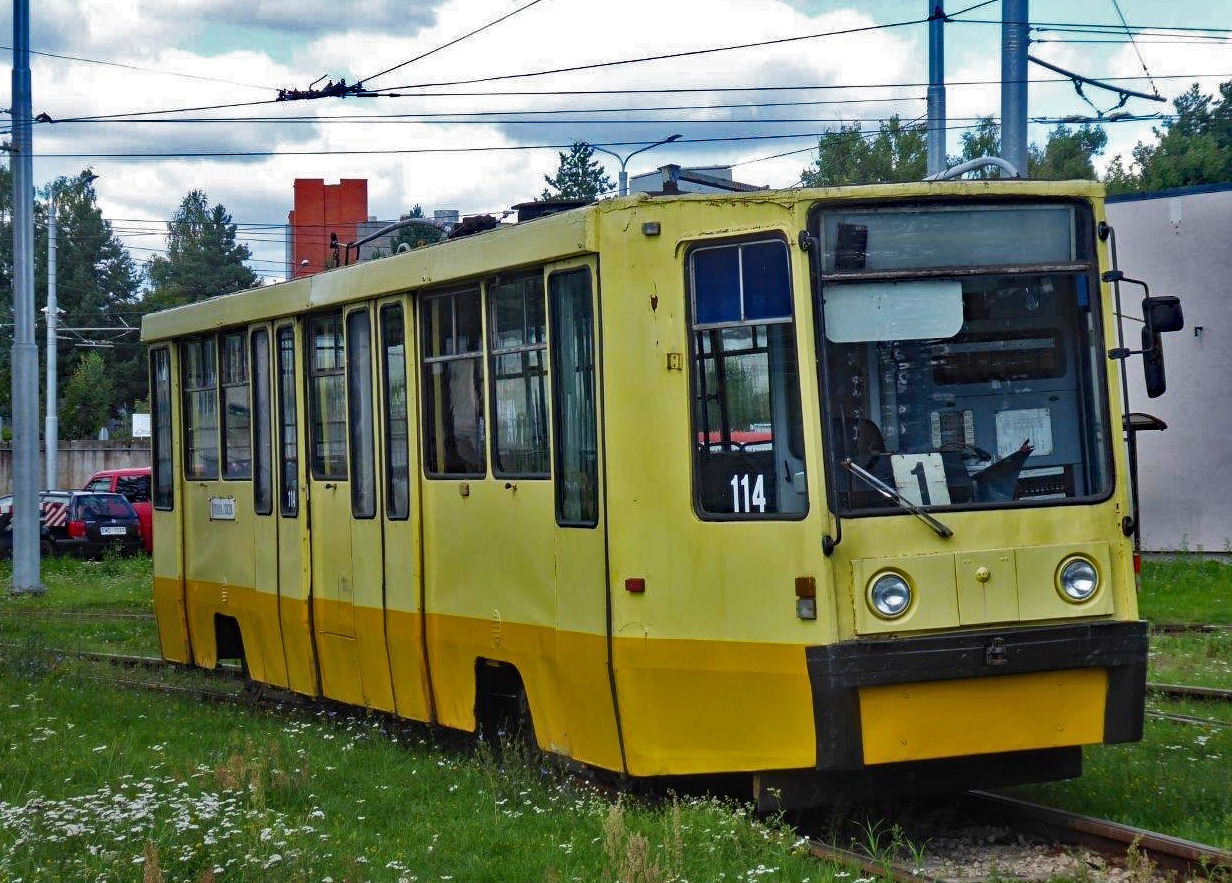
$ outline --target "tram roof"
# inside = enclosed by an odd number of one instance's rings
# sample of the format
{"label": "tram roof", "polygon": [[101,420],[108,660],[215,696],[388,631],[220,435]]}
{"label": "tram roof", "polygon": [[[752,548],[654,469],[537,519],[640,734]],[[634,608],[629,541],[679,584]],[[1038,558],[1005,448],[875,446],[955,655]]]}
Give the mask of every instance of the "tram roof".
{"label": "tram roof", "polygon": [[225,328],[323,309],[352,302],[473,279],[496,272],[598,252],[600,219],[604,216],[652,205],[658,206],[723,205],[768,203],[808,207],[823,200],[915,199],[923,197],[1016,196],[1103,198],[1104,185],[1092,181],[962,180],[717,194],[635,195],[610,200],[461,238],[284,282],[201,301],[143,316],[142,340],[151,341],[210,332]]}

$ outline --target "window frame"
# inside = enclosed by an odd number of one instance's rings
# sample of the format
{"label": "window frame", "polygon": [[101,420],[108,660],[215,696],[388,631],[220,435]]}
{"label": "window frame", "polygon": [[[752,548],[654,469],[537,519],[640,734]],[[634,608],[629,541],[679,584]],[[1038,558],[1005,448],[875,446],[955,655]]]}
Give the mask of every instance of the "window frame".
{"label": "window frame", "polygon": [[[384,450],[383,458],[385,503],[384,510],[387,520],[400,521],[409,519],[412,506],[411,483],[411,396],[410,372],[414,363],[409,350],[411,336],[408,332],[407,309],[402,301],[388,301],[378,306],[378,337],[380,352]],[[402,377],[404,400],[400,417],[395,417],[391,397],[389,324],[386,317],[396,313],[400,324],[402,355]],[[400,496],[395,487],[394,454],[400,449],[405,461],[404,480],[405,512],[395,508]],[[400,439],[394,435],[395,420],[399,420],[403,431]]]}
{"label": "window frame", "polygon": [[[182,467],[185,479],[196,481],[216,481],[221,479],[221,418],[219,412],[218,344],[216,335],[203,335],[185,338],[179,342],[181,393],[183,408],[182,416],[184,431]],[[192,467],[191,459],[194,454],[206,449],[195,442],[197,423],[194,416],[198,413],[187,402],[188,395],[198,395],[209,392],[206,400],[212,402],[215,414],[213,454],[214,469],[199,471]],[[190,385],[186,373],[190,361],[185,356],[188,348],[201,347],[201,366],[207,369],[212,382],[197,386]],[[205,355],[206,348],[210,350],[211,356],[207,363]]]}
{"label": "window frame", "polygon": [[[795,398],[794,426],[790,426],[782,445],[795,456],[797,452],[792,450],[796,437],[804,438],[804,372],[801,365],[800,324],[795,299],[795,276],[790,238],[778,229],[766,229],[755,234],[692,242],[685,247],[683,258],[683,271],[685,291],[686,327],[689,343],[687,379],[689,410],[688,422],[691,495],[695,515],[705,522],[731,522],[800,521],[807,519],[812,507],[811,494],[803,494],[803,507],[798,511],[754,512],[712,512],[704,508],[699,472],[698,435],[710,431],[697,420],[698,374],[704,359],[716,360],[720,358],[712,351],[707,354],[698,348],[698,335],[717,333],[730,329],[749,329],[755,351],[764,350],[769,368],[773,365],[770,335],[774,325],[786,328],[796,375],[794,386]],[[738,265],[741,278],[741,317],[738,321],[696,322],[696,280],[693,257],[698,251],[775,243],[783,246],[786,263],[789,317],[746,319],[743,291],[743,255]],[[810,464],[808,447],[805,443],[798,457],[807,474]],[[775,463],[772,479],[777,483],[779,463]],[[759,328],[766,342],[758,346]]]}
{"label": "window frame", "polygon": [[[160,511],[173,511],[175,496],[175,472],[173,406],[174,396],[170,345],[151,347],[149,359],[150,373],[149,381],[151,413],[151,502],[154,508]],[[165,397],[160,396],[157,360],[165,359],[166,376]],[[165,428],[166,442],[161,439]],[[165,477],[165,495],[162,491]]]}
{"label": "window frame", "polygon": [[[809,208],[807,229],[817,243],[822,243],[824,217],[831,212],[899,211],[940,206],[967,211],[1018,205],[1066,206],[1071,210],[1073,259],[1067,262],[1028,264],[984,264],[964,266],[825,272],[822,257],[816,250],[809,254],[813,272],[810,295],[814,328],[822,444],[820,463],[825,475],[825,496],[829,511],[842,518],[874,518],[901,512],[897,509],[844,509],[839,505],[838,458],[843,445],[829,426],[833,407],[824,297],[826,287],[854,281],[977,277],[990,275],[1051,274],[1085,278],[1092,318],[1090,351],[1103,354],[1116,332],[1103,321],[1104,297],[1099,275],[1102,264],[1097,241],[1098,219],[1090,200],[1071,196],[971,196],[941,200],[933,196],[904,200],[819,200]],[[1121,479],[1113,455],[1113,440],[1119,437],[1111,419],[1111,395],[1106,358],[1079,359],[1077,364],[1091,364],[1092,371],[1079,371],[1079,386],[1090,384],[1087,393],[1094,398],[1092,411],[1104,428],[1102,445],[1094,437],[1089,443],[1107,480],[1102,494],[1050,499],[1028,497],[1006,501],[983,501],[948,505],[937,509],[942,513],[969,511],[1003,511],[1061,506],[1089,506],[1111,499]]]}
{"label": "window frame", "polygon": [[[594,529],[599,525],[603,487],[603,465],[601,453],[599,370],[599,332],[596,302],[595,278],[589,264],[550,271],[547,275],[546,299],[549,346],[549,393],[551,404],[551,447],[552,479],[555,484],[554,499],[554,513],[558,527]],[[558,277],[584,275],[591,335],[590,347],[589,390],[593,411],[591,420],[587,426],[594,444],[595,460],[595,492],[593,514],[588,518],[572,520],[563,516],[565,480],[563,472],[567,458],[563,449],[566,433],[563,424],[567,409],[563,405],[562,391],[565,378],[560,368],[564,360],[559,357],[560,346],[564,344],[562,329],[557,323],[558,312],[552,284]],[[582,372],[574,371],[574,376]]]}
{"label": "window frame", "polygon": [[[248,356],[248,336],[245,328],[222,331],[218,336],[216,348],[217,358],[217,385],[219,404],[219,428],[221,463],[221,478],[225,481],[251,481],[253,468],[252,402],[249,378],[251,374]],[[232,471],[230,455],[232,448],[227,417],[228,407],[228,390],[242,390],[248,413],[248,424],[245,434],[247,441],[247,469]],[[224,373],[226,340],[237,339],[239,344],[237,350],[241,354],[243,375],[240,379],[231,378],[230,382],[224,382]]]}
{"label": "window frame", "polygon": [[[488,445],[490,433],[486,424],[487,414],[488,379],[486,375],[484,288],[477,281],[465,285],[424,292],[418,298],[417,312],[419,316],[418,331],[420,341],[418,364],[421,385],[418,403],[421,416],[420,446],[423,475],[430,480],[475,480],[487,478],[490,461]],[[428,424],[434,415],[429,406],[438,404],[431,391],[433,385],[430,373],[434,365],[467,360],[477,362],[480,387],[477,396],[475,415],[481,423],[478,451],[482,458],[482,470],[463,472],[436,471],[432,468],[436,459],[428,447],[436,439]],[[479,334],[476,349],[460,353],[449,353],[435,356],[429,355],[431,349],[424,337],[435,330],[425,316],[433,301],[448,301],[450,306],[450,320],[451,338],[455,345],[457,340],[457,297],[475,295],[478,301]]]}
{"label": "window frame", "polygon": [[[279,324],[274,329],[274,376],[277,406],[277,449],[279,516],[285,518],[297,518],[299,513],[301,453],[298,434],[300,410],[298,396],[300,390],[296,377],[296,355],[295,324]],[[293,486],[288,486],[288,463],[294,463],[291,473],[294,482]],[[287,458],[288,442],[294,455],[293,461]],[[287,409],[288,401],[290,405],[289,423]],[[283,359],[288,358],[288,364],[284,365]]]}
{"label": "window frame", "polygon": [[[551,395],[548,358],[548,339],[547,290],[543,268],[492,277],[485,282],[484,290],[487,324],[485,343],[489,392],[489,424],[490,468],[494,478],[529,480],[551,480],[553,474],[552,455],[550,401]],[[498,359],[510,356],[519,356],[520,373],[504,378],[511,380],[521,379],[529,389],[528,381],[540,380],[542,396],[542,422],[540,428],[544,443],[543,452],[545,458],[544,469],[522,472],[499,469],[501,436],[498,415],[501,399],[498,393]],[[498,347],[494,338],[497,331],[494,313],[496,308],[491,289],[496,286],[519,283],[526,281],[537,281],[543,321],[540,343],[525,343],[529,328],[529,299],[523,298],[523,342],[514,346]],[[530,363],[530,357],[536,352],[539,356],[540,365],[537,370]]]}
{"label": "window frame", "polygon": [[[254,514],[267,517],[273,513],[273,443],[272,422],[273,416],[272,375],[272,355],[269,329],[265,325],[250,329],[248,341],[249,352],[251,465]],[[265,377],[259,376],[258,339],[264,339],[265,351]],[[262,412],[262,399],[264,399],[264,412]]]}
{"label": "window frame", "polygon": [[[305,328],[303,345],[305,350],[305,387],[307,391],[307,409],[308,475],[312,480],[341,482],[349,481],[349,433],[345,425],[347,419],[346,384],[345,320],[341,311],[331,311],[309,315],[305,319]],[[345,446],[341,456],[337,458],[343,467],[340,473],[329,472],[324,467],[329,463],[322,459],[322,468],[318,469],[316,451],[319,443],[324,446],[325,441],[324,434],[318,439],[318,430],[324,431],[326,423],[318,419],[327,416],[318,413],[320,406],[315,383],[321,377],[341,377],[343,394],[341,443]],[[317,369],[315,359],[311,357],[315,349],[314,323],[324,320],[335,320],[343,343],[340,364],[329,369]]]}
{"label": "window frame", "polygon": [[[357,520],[369,520],[376,517],[380,494],[376,463],[376,425],[373,353],[373,326],[371,313],[367,305],[346,311],[344,318],[344,352],[347,429],[347,465],[350,489],[352,517]],[[360,330],[352,324],[362,319],[366,356],[360,364],[355,336]],[[364,500],[365,489],[370,495],[370,499]],[[362,412],[366,409],[367,421]]]}

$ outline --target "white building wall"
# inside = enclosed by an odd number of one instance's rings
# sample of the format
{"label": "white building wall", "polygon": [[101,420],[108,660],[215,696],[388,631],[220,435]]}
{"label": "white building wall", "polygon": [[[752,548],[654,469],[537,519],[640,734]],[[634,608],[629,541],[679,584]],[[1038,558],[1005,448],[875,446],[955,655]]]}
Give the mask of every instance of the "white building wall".
{"label": "white building wall", "polygon": [[[1152,295],[1176,294],[1182,300],[1186,329],[1163,336],[1168,388],[1163,396],[1149,400],[1144,391],[1141,358],[1135,355],[1127,361],[1130,409],[1155,415],[1168,423],[1167,431],[1139,433],[1139,474],[1143,549],[1149,551],[1183,550],[1213,553],[1232,552],[1232,403],[1229,396],[1232,374],[1232,185],[1178,189],[1108,201],[1107,218],[1115,230],[1119,265],[1126,275],[1147,282]],[[1141,318],[1142,287],[1121,284],[1123,315]],[[1141,322],[1122,320],[1126,346],[1139,350]]]}

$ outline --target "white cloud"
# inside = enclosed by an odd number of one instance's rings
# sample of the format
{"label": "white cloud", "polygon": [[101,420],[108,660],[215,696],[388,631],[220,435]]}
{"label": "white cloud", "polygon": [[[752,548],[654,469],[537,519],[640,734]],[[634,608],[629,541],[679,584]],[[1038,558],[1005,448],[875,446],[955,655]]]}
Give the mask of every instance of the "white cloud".
{"label": "white cloud", "polygon": [[[188,189],[201,188],[242,222],[280,223],[291,205],[293,178],[368,178],[371,213],[389,219],[412,205],[490,213],[537,195],[558,161],[555,149],[444,153],[350,154],[159,160],[105,159],[105,153],[219,151],[367,151],[563,144],[580,138],[626,151],[680,131],[685,140],[633,159],[629,173],[647,171],[662,163],[737,163],[737,179],[787,187],[812,158],[808,152],[775,159],[761,158],[815,145],[817,135],[841,121],[876,121],[898,111],[908,121],[924,115],[923,86],[876,90],[853,88],[783,92],[719,92],[718,87],[845,85],[921,82],[926,79],[927,44],[922,24],[632,65],[623,65],[445,89],[453,96],[299,102],[216,111],[238,120],[229,123],[70,125],[37,128],[36,151],[87,156],[37,161],[37,181],[92,166],[103,175],[96,187],[108,216],[166,221]],[[272,99],[277,86],[305,86],[324,73],[352,80],[401,63],[525,5],[525,0],[362,0],[345,5],[309,0],[37,0],[32,48],[211,78],[191,79],[40,57],[34,59],[35,110],[63,117]],[[545,0],[487,31],[372,82],[383,87],[474,79],[847,29],[918,16],[920,9],[899,4],[864,6],[760,0],[721,5],[703,0],[625,0],[618,6],[573,0]],[[997,30],[990,26],[951,27],[950,80],[984,80],[989,84],[948,89],[951,126],[985,113],[999,116]],[[591,109],[562,121],[523,125],[491,120],[470,124],[414,121],[318,124],[244,122],[269,117],[564,110]],[[1140,72],[1129,50],[1096,55],[1080,45],[1053,44],[1038,51],[1063,66],[1097,75]],[[1226,48],[1151,47],[1149,59],[1156,73],[1226,67]],[[1085,110],[1070,86],[1038,83],[1031,88],[1032,113],[1060,116]],[[250,240],[260,273],[268,274],[285,259],[280,234],[265,231]],[[753,108],[762,102],[823,101],[893,96],[900,102]],[[692,139],[787,133],[808,133],[806,139],[687,144]],[[576,96],[566,91],[690,88],[696,92]],[[1107,129],[1114,145],[1150,135],[1112,126]],[[650,111],[644,107],[706,105],[711,109]],[[130,239],[137,246],[162,245],[159,235]],[[547,94],[494,97],[501,91],[543,91]],[[599,108],[644,108],[604,116]],[[952,131],[948,149],[957,154],[959,137]]]}

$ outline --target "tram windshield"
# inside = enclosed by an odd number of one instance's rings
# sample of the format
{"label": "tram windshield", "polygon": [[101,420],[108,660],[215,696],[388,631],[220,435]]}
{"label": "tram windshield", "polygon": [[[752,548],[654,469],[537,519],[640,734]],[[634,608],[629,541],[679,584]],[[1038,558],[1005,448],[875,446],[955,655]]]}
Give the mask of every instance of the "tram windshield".
{"label": "tram windshield", "polygon": [[959,507],[1032,505],[1105,496],[1111,488],[1109,441],[1103,382],[1103,347],[1091,246],[1089,211],[1076,204],[1052,204],[868,208],[821,214],[820,229],[824,250],[821,291],[824,407],[832,505],[840,512],[901,511],[898,503],[870,475],[914,505],[931,510]]}

